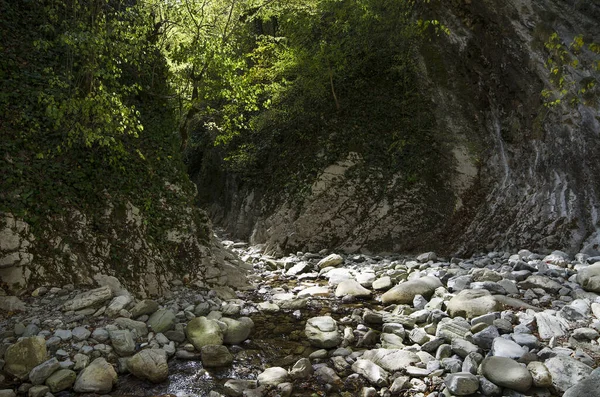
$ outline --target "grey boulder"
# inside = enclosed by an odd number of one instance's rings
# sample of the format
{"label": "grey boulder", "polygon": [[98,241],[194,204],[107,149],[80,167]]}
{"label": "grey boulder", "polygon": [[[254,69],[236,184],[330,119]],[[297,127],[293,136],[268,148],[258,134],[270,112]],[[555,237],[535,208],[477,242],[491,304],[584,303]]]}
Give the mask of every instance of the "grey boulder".
{"label": "grey boulder", "polygon": [[341,343],[342,337],[338,331],[337,322],[329,316],[323,316],[319,317],[314,317],[308,320],[305,327],[305,333],[311,345],[321,348],[330,348],[335,347]]}
{"label": "grey boulder", "polygon": [[483,376],[498,386],[504,387],[521,392],[527,391],[532,386],[532,378],[530,373],[527,368],[514,360],[506,357],[486,357],[481,364],[481,372]]}
{"label": "grey boulder", "polygon": [[79,373],[74,385],[74,391],[78,393],[89,393],[106,394],[110,392],[117,381],[117,374],[112,365],[107,362],[104,358],[97,358],[93,361]]}
{"label": "grey boulder", "polygon": [[404,282],[397,285],[386,292],[381,297],[383,304],[390,304],[394,303],[405,304],[412,304],[413,300],[416,295],[421,295],[428,299],[432,296],[436,288],[443,286],[441,282],[438,278],[431,276],[426,276],[421,278]]}
{"label": "grey boulder", "polygon": [[161,349],[147,349],[141,351],[132,357],[127,362],[127,367],[132,374],[139,378],[147,380],[154,383],[159,383],[165,381],[168,377],[169,371],[168,373],[167,355],[165,351]]}

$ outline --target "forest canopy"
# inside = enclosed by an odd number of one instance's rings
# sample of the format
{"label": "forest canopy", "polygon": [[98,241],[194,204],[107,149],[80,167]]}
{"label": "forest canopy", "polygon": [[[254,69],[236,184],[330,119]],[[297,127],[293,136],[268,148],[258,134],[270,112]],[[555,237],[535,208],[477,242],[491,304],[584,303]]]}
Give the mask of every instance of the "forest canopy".
{"label": "forest canopy", "polygon": [[[103,189],[135,193],[142,208],[150,209],[153,205],[147,187],[164,173],[181,173],[181,148],[192,154],[201,145],[221,145],[225,168],[248,175],[267,164],[274,170],[296,166],[300,180],[314,174],[317,164],[299,165],[308,157],[296,156],[298,164],[284,160],[286,152],[303,150],[314,159],[319,147],[330,147],[334,157],[367,140],[374,141],[373,154],[392,153],[385,161],[400,162],[416,145],[417,136],[426,137],[431,123],[425,112],[414,112],[424,104],[419,91],[416,49],[425,29],[441,29],[435,21],[418,22],[414,15],[416,4],[408,0],[186,0],[170,1],[94,0],[82,2],[75,0],[0,0],[1,57],[0,62],[0,118],[6,139],[2,139],[2,176],[3,180],[2,207],[34,219],[50,209],[46,204],[70,197],[81,205],[103,200]],[[323,156],[313,161],[330,161]]]}

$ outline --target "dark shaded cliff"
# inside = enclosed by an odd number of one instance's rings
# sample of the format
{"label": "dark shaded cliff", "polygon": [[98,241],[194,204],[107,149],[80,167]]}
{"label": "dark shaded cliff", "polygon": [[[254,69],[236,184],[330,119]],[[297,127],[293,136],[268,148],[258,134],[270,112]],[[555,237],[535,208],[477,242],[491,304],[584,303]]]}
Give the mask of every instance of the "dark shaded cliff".
{"label": "dark shaded cliff", "polygon": [[[378,140],[376,135],[350,146],[344,137],[328,137],[319,148],[291,138],[289,144],[298,146],[278,155],[294,166],[284,169],[288,184],[294,185],[301,166],[296,160],[310,146],[314,158],[335,159],[321,165],[301,194],[291,194],[281,186],[269,185],[276,173],[274,163],[265,162],[260,172],[250,177],[222,171],[221,150],[206,142],[191,160],[192,177],[205,195],[200,198],[214,220],[235,234],[280,251],[335,249],[350,251],[416,251],[428,249],[465,254],[479,250],[528,248],[538,250],[558,249],[596,253],[600,240],[598,219],[600,179],[600,166],[594,156],[600,152],[599,108],[592,89],[579,104],[565,100],[554,106],[544,106],[543,90],[556,89],[545,63],[552,54],[545,46],[555,31],[571,57],[580,61],[579,67],[564,66],[565,76],[575,83],[570,89],[577,90],[581,81],[598,78],[598,71],[581,67],[598,56],[585,49],[576,53],[568,45],[580,34],[588,43],[600,41],[600,6],[595,2],[545,0],[536,2],[455,1],[430,3],[424,15],[440,20],[451,32],[423,43],[419,50],[420,84],[428,97],[414,117],[434,116],[430,133],[415,135],[405,163],[378,162],[386,153],[378,149],[379,157],[372,154]],[[365,89],[359,104],[386,100]],[[362,133],[378,126],[366,123],[361,128]],[[336,157],[326,154],[338,150]],[[395,117],[388,113],[377,117]]]}

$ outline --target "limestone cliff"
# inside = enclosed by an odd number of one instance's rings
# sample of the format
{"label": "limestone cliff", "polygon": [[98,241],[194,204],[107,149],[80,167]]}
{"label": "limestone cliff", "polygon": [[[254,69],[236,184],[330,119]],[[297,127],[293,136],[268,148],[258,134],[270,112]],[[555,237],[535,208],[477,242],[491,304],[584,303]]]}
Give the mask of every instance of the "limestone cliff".
{"label": "limestone cliff", "polygon": [[[590,42],[600,40],[600,5],[591,2],[547,0],[539,1],[431,1],[426,14],[441,21],[451,32],[421,46],[420,60],[424,87],[429,93],[436,126],[433,139],[421,142],[422,152],[417,168],[432,168],[434,173],[421,173],[412,181],[403,167],[387,172],[364,158],[360,146],[321,169],[301,201],[267,191],[227,173],[218,176],[206,166],[196,168],[195,180],[202,190],[214,189],[203,201],[215,221],[241,237],[250,237],[254,243],[266,243],[271,249],[287,251],[333,248],[349,251],[414,251],[425,249],[466,253],[487,249],[527,247],[538,250],[561,249],[576,251],[583,249],[596,254],[600,237],[598,220],[600,179],[600,164],[593,158],[600,148],[600,125],[597,102],[588,105],[563,103],[552,107],[543,106],[542,90],[551,88],[550,73],[544,65],[549,55],[544,45],[555,30],[567,46],[580,33]],[[574,81],[597,76],[597,71],[566,68]],[[216,155],[207,147],[199,161],[205,163]],[[577,56],[583,59],[596,56],[585,51]]]}
{"label": "limestone cliff", "polygon": [[[230,253],[224,249],[212,234],[210,223],[202,212],[190,206],[183,206],[165,198],[163,215],[169,220],[168,227],[163,230],[153,231],[148,230],[161,224],[147,217],[130,202],[112,198],[106,193],[106,205],[102,214],[90,214],[72,207],[60,215],[51,216],[43,222],[44,228],[35,227],[9,213],[2,214],[0,218],[0,280],[4,289],[15,292],[24,288],[33,289],[39,286],[59,286],[70,284],[92,286],[107,276],[115,276],[133,293],[141,297],[153,296],[166,293],[173,282],[186,282],[197,287],[233,287],[240,288],[246,285],[244,270],[239,267],[240,262]],[[184,197],[188,193],[179,186],[165,183],[164,190]]]}

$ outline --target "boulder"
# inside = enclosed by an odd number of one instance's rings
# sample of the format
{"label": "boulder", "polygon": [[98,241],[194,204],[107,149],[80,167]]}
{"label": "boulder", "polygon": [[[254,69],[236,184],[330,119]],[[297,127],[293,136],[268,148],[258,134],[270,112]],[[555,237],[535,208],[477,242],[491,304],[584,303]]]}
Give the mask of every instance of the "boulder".
{"label": "boulder", "polygon": [[32,369],[29,374],[29,378],[30,382],[34,385],[41,385],[45,382],[47,378],[60,368],[60,363],[55,357],[42,363]]}
{"label": "boulder", "polygon": [[338,331],[337,322],[329,316],[323,316],[319,317],[314,317],[308,320],[305,327],[305,333],[311,345],[321,348],[330,348],[335,347],[341,343],[342,337]]}
{"label": "boulder", "polygon": [[47,357],[47,351],[44,337],[38,336],[32,337],[24,338],[12,345],[6,350],[4,357],[5,362],[4,369],[7,373],[21,379],[26,379],[29,373],[32,369],[45,361]]}
{"label": "boulder", "polygon": [[392,286],[392,282],[390,277],[388,276],[382,276],[373,282],[372,287],[375,290],[387,290],[391,288]]}
{"label": "boulder", "polygon": [[221,367],[231,365],[233,361],[233,357],[225,345],[206,345],[201,348],[201,360],[204,367]]}
{"label": "boulder", "polygon": [[80,310],[85,308],[97,306],[112,298],[113,294],[109,286],[105,286],[103,287],[81,293],[76,296],[71,300],[64,303],[63,307],[63,311]]}
{"label": "boulder", "polygon": [[563,355],[557,355],[557,356],[547,359],[544,364],[552,376],[552,384],[556,390],[563,392],[572,387],[578,384],[590,375],[592,368],[585,364],[571,357]]}
{"label": "boulder", "polygon": [[135,349],[136,345],[131,333],[129,330],[110,330],[109,333],[112,346],[116,353],[121,356],[129,356],[135,353]]}
{"label": "boulder", "polygon": [[267,385],[276,386],[282,383],[289,382],[289,377],[288,372],[284,368],[278,367],[272,367],[267,369],[258,375],[258,385]]}
{"label": "boulder", "polygon": [[163,333],[169,330],[174,327],[176,318],[174,313],[170,310],[166,309],[162,309],[153,313],[148,320],[147,324],[154,332],[159,333]]}
{"label": "boulder", "polygon": [[452,317],[474,318],[495,311],[501,310],[501,306],[488,290],[480,289],[465,289],[460,292],[447,303],[447,308],[448,314]]}
{"label": "boulder", "polygon": [[600,293],[600,262],[597,262],[591,265],[580,269],[577,274],[576,278],[577,282],[581,285],[584,290],[591,292]]}
{"label": "boulder", "polygon": [[522,289],[526,289],[541,288],[548,292],[553,293],[557,293],[563,286],[558,282],[553,280],[546,276],[540,275],[531,275],[525,280],[518,283],[518,286]]}
{"label": "boulder", "polygon": [[242,342],[248,338],[254,327],[254,322],[250,318],[246,317],[241,317],[237,319],[226,318],[222,318],[219,320],[227,324],[227,329],[224,333],[223,338],[223,342],[227,344],[238,344]]}
{"label": "boulder", "polygon": [[560,337],[565,335],[569,327],[569,325],[567,321],[552,314],[543,312],[545,313],[536,313],[535,318],[538,329],[538,333],[541,339],[547,340],[553,337]]}
{"label": "boulder", "polygon": [[412,365],[421,361],[419,357],[414,352],[397,349],[373,349],[365,352],[362,357],[363,359],[368,360],[380,366],[390,372],[398,372],[410,365]]}
{"label": "boulder", "polygon": [[364,359],[358,359],[353,363],[352,368],[353,371],[361,375],[365,378],[372,384],[381,387],[387,386],[389,374],[382,368],[376,364],[368,360]]}
{"label": "boulder", "polygon": [[8,312],[23,311],[27,310],[25,303],[15,296],[0,296],[0,309]]}
{"label": "boulder", "polygon": [[107,362],[104,358],[97,358],[80,372],[75,382],[74,391],[78,393],[87,393],[106,394],[110,392],[117,381],[117,374],[112,365]]}
{"label": "boulder", "polygon": [[474,375],[468,372],[459,372],[453,373],[447,375],[444,382],[450,392],[454,395],[460,396],[469,395],[474,393],[478,390],[479,386],[479,379]]}
{"label": "boulder", "polygon": [[76,374],[74,371],[67,369],[60,369],[52,374],[45,382],[48,387],[52,393],[56,393],[65,390],[69,389],[74,383],[76,379]]}
{"label": "boulder", "polygon": [[314,372],[311,362],[308,358],[302,358],[296,362],[290,371],[290,376],[294,379],[309,379]]}
{"label": "boulder", "polygon": [[511,389],[521,392],[527,391],[532,386],[532,378],[526,367],[512,359],[504,357],[486,357],[481,364],[481,372],[483,376],[495,384],[501,387],[505,387]]}
{"label": "boulder", "polygon": [[513,341],[500,337],[498,337],[493,340],[492,347],[492,356],[506,357],[514,359],[520,359],[526,351],[520,345]]}
{"label": "boulder", "polygon": [[527,368],[532,376],[533,381],[533,385],[537,387],[548,387],[552,386],[552,377],[550,373],[546,367],[543,363],[536,361],[528,363]]}
{"label": "boulder", "polygon": [[152,300],[144,300],[137,303],[130,311],[133,318],[139,317],[143,315],[150,315],[157,311],[159,307],[158,303]]}
{"label": "boulder", "polygon": [[44,397],[50,390],[48,386],[42,385],[36,385],[31,387],[28,391],[28,397]]}
{"label": "boulder", "polygon": [[208,345],[219,345],[223,344],[224,337],[223,332],[217,321],[208,319],[205,317],[196,317],[189,322],[186,328],[186,335],[188,339],[194,346],[197,350],[201,350],[202,347]]}
{"label": "boulder", "polygon": [[568,388],[563,395],[563,397],[597,397],[600,393],[600,369],[594,369],[588,377],[582,380],[576,384]]}
{"label": "boulder", "polygon": [[421,278],[404,282],[395,286],[386,292],[381,297],[383,304],[390,304],[394,303],[405,304],[412,304],[413,300],[416,295],[421,295],[428,299],[432,296],[436,288],[443,286],[441,282],[438,278],[431,276],[426,276]]}
{"label": "boulder", "polygon": [[336,267],[343,263],[345,261],[344,260],[340,255],[336,254],[331,254],[326,257],[320,260],[317,265],[319,269],[323,269],[327,267]]}
{"label": "boulder", "polygon": [[345,280],[339,283],[335,291],[335,296],[338,297],[349,296],[363,298],[367,298],[371,296],[371,291],[370,291],[364,287],[354,279],[348,279],[350,280]]}
{"label": "boulder", "polygon": [[167,380],[169,373],[168,369],[167,356],[166,352],[161,349],[147,349],[139,352],[127,360],[127,367],[132,374],[139,378],[147,380],[154,383],[159,383]]}
{"label": "boulder", "polygon": [[105,314],[110,317],[114,317],[118,315],[131,301],[131,297],[127,295],[122,295],[120,296],[116,296],[110,303],[106,309]]}

